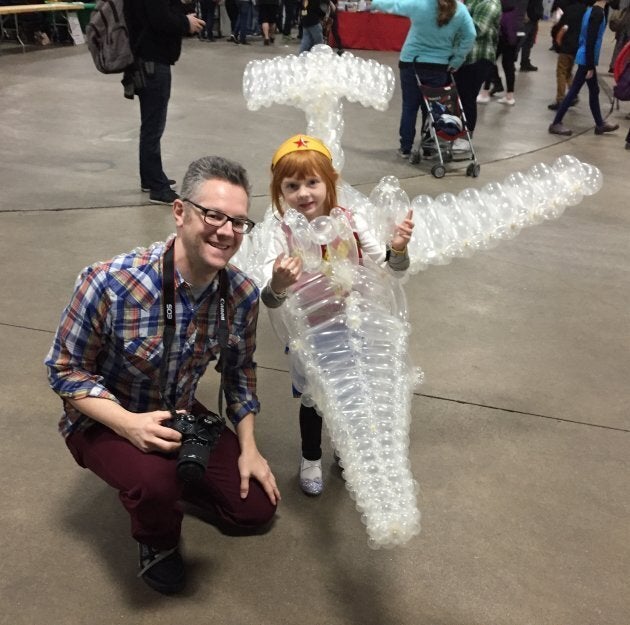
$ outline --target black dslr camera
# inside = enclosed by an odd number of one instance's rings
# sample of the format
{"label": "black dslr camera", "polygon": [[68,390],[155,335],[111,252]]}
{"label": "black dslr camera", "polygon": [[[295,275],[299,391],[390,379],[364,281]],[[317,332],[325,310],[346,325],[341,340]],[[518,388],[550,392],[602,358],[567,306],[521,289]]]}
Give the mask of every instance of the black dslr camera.
{"label": "black dslr camera", "polygon": [[214,449],[225,426],[225,418],[214,413],[210,412],[197,415],[176,413],[172,418],[164,422],[164,426],[169,427],[181,433],[182,437],[181,447],[178,455],[177,468],[177,477],[184,482],[193,482],[202,478],[208,465],[210,454]]}

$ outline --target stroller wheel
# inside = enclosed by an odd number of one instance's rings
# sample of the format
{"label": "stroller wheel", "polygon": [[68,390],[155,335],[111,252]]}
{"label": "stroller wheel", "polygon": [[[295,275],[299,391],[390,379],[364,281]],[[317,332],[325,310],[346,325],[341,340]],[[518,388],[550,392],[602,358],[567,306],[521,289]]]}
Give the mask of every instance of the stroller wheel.
{"label": "stroller wheel", "polygon": [[420,163],[421,159],[421,155],[419,151],[412,151],[410,155],[410,156],[409,160],[411,164],[416,164]]}
{"label": "stroller wheel", "polygon": [[475,177],[475,178],[479,176],[480,172],[480,165],[476,163],[472,163],[467,167],[466,171],[466,175],[468,176]]}
{"label": "stroller wheel", "polygon": [[440,164],[439,164],[432,166],[431,172],[434,177],[439,179],[444,177],[446,172],[446,170],[444,166]]}

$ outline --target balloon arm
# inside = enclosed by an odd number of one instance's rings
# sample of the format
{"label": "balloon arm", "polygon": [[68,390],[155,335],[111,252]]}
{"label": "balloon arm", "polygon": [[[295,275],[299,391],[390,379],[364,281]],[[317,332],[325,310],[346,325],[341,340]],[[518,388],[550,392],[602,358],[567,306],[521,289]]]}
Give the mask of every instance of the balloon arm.
{"label": "balloon arm", "polygon": [[[526,173],[514,172],[501,183],[489,182],[480,190],[468,188],[456,195],[444,193],[435,198],[425,195],[416,196],[409,204],[397,189],[398,181],[391,176],[379,189],[380,195],[367,197],[343,181],[338,185],[338,201],[351,215],[364,253],[378,263],[383,263],[391,224],[396,224],[411,206],[413,210],[414,230],[407,248],[410,262],[409,273],[414,274],[430,265],[444,265],[456,257],[468,257],[476,251],[495,247],[500,241],[512,238],[523,228],[559,217],[566,207],[578,204],[584,197],[595,194],[602,186],[601,172],[595,167],[570,156],[557,158],[551,167],[541,164],[533,166]],[[273,263],[280,252],[289,250],[279,221],[270,208],[231,262],[242,269],[262,288],[270,280]],[[389,211],[389,221],[382,218]],[[392,198],[399,203],[394,205]]]}

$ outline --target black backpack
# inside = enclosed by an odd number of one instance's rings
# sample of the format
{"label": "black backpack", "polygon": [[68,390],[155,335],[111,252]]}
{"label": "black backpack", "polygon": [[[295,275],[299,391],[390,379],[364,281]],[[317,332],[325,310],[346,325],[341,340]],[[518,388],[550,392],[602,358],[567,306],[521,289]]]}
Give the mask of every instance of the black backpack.
{"label": "black backpack", "polygon": [[96,67],[101,72],[107,74],[123,72],[134,63],[134,57],[124,13],[124,0],[98,0],[86,29],[86,42]]}

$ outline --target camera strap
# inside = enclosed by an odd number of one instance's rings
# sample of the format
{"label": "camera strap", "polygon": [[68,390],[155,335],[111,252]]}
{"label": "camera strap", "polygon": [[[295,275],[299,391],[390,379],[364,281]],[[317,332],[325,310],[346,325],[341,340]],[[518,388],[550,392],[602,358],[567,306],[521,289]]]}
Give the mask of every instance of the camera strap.
{"label": "camera strap", "polygon": [[[168,362],[176,328],[175,317],[175,275],[174,252],[174,242],[164,251],[163,260],[162,283],[162,303],[164,324],[163,343],[164,348],[160,367],[159,378],[160,396],[167,409],[174,415],[175,411],[174,405],[166,391]],[[222,412],[223,380],[224,366],[223,350],[227,348],[229,339],[229,333],[227,313],[227,300],[228,280],[226,270],[219,270],[219,299],[217,307],[217,337],[221,352],[220,356],[221,370],[221,380],[219,392],[219,416]]]}

